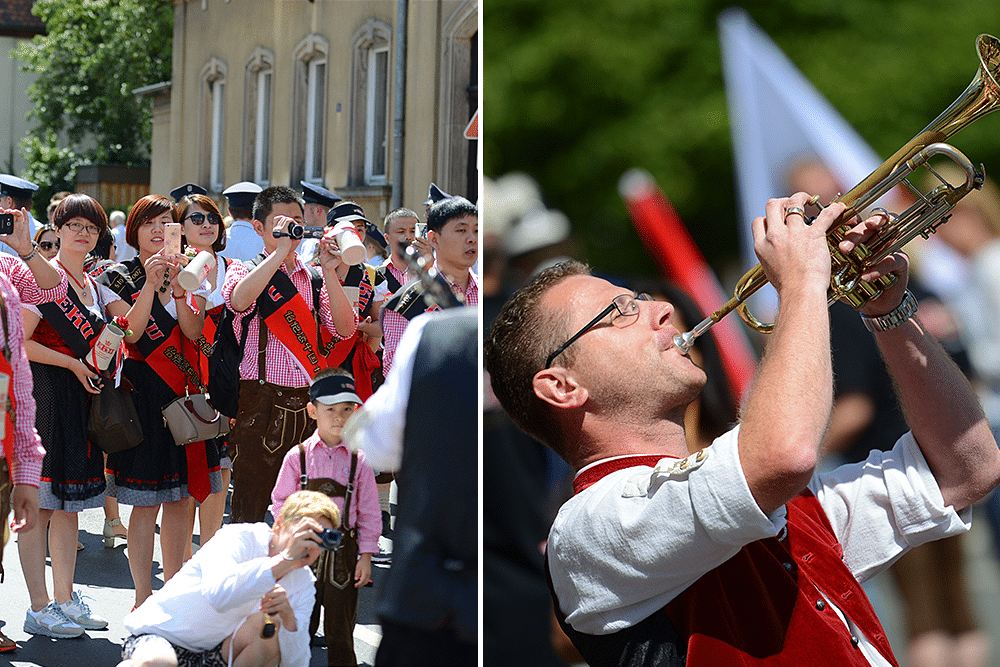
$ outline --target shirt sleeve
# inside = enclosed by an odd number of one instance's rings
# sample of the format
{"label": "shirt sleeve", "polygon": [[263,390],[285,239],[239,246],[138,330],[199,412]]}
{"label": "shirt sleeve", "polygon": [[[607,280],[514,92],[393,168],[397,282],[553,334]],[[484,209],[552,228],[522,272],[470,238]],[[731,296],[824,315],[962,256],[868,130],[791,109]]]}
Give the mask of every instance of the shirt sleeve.
{"label": "shirt sleeve", "polygon": [[17,293],[5,278],[0,277],[0,289],[3,295],[7,312],[7,329],[3,334],[6,338],[10,332],[9,344],[11,355],[12,376],[11,379],[16,407],[13,439],[13,451],[11,477],[14,484],[25,484],[37,487],[39,483],[43,459],[45,452],[35,426],[36,404],[32,392],[33,380],[24,344],[22,310]]}
{"label": "shirt sleeve", "polygon": [[245,524],[249,529],[233,528],[224,533],[226,539],[209,541],[203,549],[212,549],[211,558],[202,559],[202,571],[201,592],[207,602],[217,611],[222,612],[260,598],[274,587],[275,582],[268,557],[254,557],[253,538],[249,530],[255,524]]}
{"label": "shirt sleeve", "polygon": [[717,439],[700,462],[696,458],[681,470],[674,459],[664,459],[654,468],[639,466],[611,473],[565,503],[554,522],[548,539],[548,559],[553,586],[566,621],[580,632],[602,635],[622,630],[658,611],[703,575],[735,555],[746,543],[777,536],[785,524],[786,511],[783,506],[767,517],[752,496],[740,465],[737,428]]}
{"label": "shirt sleeve", "polygon": [[429,318],[421,314],[411,322],[398,346],[398,368],[347,422],[342,437],[350,447],[361,449],[366,453],[367,460],[373,469],[385,472],[398,471],[401,464],[405,421],[412,378],[413,359],[424,327]]}
{"label": "shirt sleeve", "polygon": [[971,526],[971,506],[957,513],[953,507],[945,505],[938,485],[912,434],[907,431],[889,452],[872,451],[866,461],[842,466],[829,473],[815,475],[809,487],[821,504],[844,550],[844,561],[859,581],[867,580],[885,569],[911,547],[967,531]]}
{"label": "shirt sleeve", "polygon": [[[309,667],[311,660],[310,635],[308,631],[315,599],[315,589],[311,581],[307,586],[286,587],[290,604],[293,608],[297,624],[297,631],[288,631],[282,624],[278,633],[280,649],[280,667]],[[282,581],[293,576],[297,579],[306,575],[307,568],[289,573]]]}
{"label": "shirt sleeve", "polygon": [[232,307],[231,300],[232,293],[238,283],[250,272],[244,263],[240,261],[234,261],[229,264],[226,272],[222,290],[222,294],[226,307],[236,313],[240,313],[242,311],[237,311]]}
{"label": "shirt sleeve", "polygon": [[299,489],[299,479],[301,475],[299,450],[298,446],[293,446],[286,454],[283,460],[271,495],[272,505],[272,516],[277,517],[288,497]]}
{"label": "shirt sleeve", "polygon": [[378,493],[373,468],[367,463],[364,451],[358,451],[359,456],[356,482],[357,518],[359,553],[378,553],[378,539],[381,534],[381,508],[379,504]]}
{"label": "shirt sleeve", "polygon": [[389,378],[389,372],[393,365],[398,345],[409,323],[409,321],[397,312],[385,309],[383,313],[382,327],[383,329],[383,371],[385,377]]}

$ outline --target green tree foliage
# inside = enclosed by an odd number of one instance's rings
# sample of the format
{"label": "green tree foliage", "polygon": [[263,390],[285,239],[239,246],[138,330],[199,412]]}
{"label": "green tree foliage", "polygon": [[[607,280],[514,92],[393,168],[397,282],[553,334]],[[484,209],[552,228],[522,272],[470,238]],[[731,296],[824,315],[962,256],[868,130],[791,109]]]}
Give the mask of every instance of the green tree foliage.
{"label": "green tree foliage", "polygon": [[[657,273],[634,231],[615,187],[622,173],[633,166],[649,170],[678,210],[699,246],[721,275],[737,260],[737,226],[751,223],[737,218],[731,137],[717,26],[717,14],[731,4],[743,4],[750,15],[881,156],[888,157],[947,107],[971,80],[979,63],[973,42],[979,33],[1000,34],[1000,3],[868,0],[774,0],[742,3],[711,0],[578,0],[573,3],[494,0],[484,4],[484,174],[495,177],[514,170],[526,171],[539,180],[548,205],[567,212],[593,266],[612,273]],[[951,141],[995,175],[1000,172],[1000,116],[998,112],[965,129]]]}
{"label": "green tree foliage", "polygon": [[173,4],[168,0],[36,0],[32,11],[44,21],[48,32],[20,45],[15,55],[25,63],[24,68],[39,75],[27,92],[34,105],[32,115],[39,124],[22,142],[22,152],[29,165],[25,177],[43,186],[36,200],[43,209],[48,200],[44,193],[75,189],[75,172],[79,166],[89,164],[148,166],[151,136],[149,101],[134,97],[132,89],[171,79]]}

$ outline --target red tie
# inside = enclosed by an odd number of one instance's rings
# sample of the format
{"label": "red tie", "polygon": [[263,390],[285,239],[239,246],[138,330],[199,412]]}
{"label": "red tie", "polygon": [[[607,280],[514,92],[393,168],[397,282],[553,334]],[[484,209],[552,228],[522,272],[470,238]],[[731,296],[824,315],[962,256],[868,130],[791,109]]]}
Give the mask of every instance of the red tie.
{"label": "red tie", "polygon": [[191,496],[201,503],[207,498],[211,491],[211,487],[207,462],[205,441],[201,441],[185,445],[187,462],[188,490]]}

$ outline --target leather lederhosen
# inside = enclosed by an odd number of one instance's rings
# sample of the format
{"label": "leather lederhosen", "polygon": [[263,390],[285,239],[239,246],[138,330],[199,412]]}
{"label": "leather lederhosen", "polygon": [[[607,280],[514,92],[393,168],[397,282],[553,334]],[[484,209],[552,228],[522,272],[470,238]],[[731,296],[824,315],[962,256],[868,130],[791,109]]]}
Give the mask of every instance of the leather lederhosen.
{"label": "leather lederhosen", "polygon": [[267,342],[267,326],[261,319],[260,340],[258,355],[258,380],[239,380],[240,392],[239,411],[229,438],[229,452],[232,459],[234,484],[232,500],[231,523],[263,521],[270,499],[270,491],[274,486],[284,455],[295,445],[315,429],[315,421],[309,417],[305,407],[309,401],[309,387],[286,387],[265,382],[265,353]]}
{"label": "leather lederhosen", "polygon": [[312,566],[316,577],[316,600],[310,622],[310,637],[318,630],[321,607],[325,609],[324,620],[324,634],[327,646],[327,665],[357,665],[353,644],[353,630],[357,620],[357,590],[354,586],[354,574],[358,558],[357,526],[350,526],[351,504],[356,484],[357,452],[352,452],[350,472],[347,486],[329,478],[309,478],[307,474],[305,447],[300,442],[300,489],[320,492],[330,497],[344,497],[344,509],[341,519],[342,538],[340,547],[334,551],[324,551]]}

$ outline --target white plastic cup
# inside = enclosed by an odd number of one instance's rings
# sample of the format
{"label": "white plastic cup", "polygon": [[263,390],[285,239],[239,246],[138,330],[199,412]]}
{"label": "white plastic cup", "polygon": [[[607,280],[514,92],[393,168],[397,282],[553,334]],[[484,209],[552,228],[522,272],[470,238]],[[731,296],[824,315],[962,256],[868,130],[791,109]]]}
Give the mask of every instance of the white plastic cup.
{"label": "white plastic cup", "polygon": [[205,251],[200,251],[187,265],[178,275],[178,282],[187,292],[192,292],[198,289],[203,283],[211,271],[213,271],[216,265],[216,260],[212,253]]}
{"label": "white plastic cup", "polygon": [[125,335],[124,331],[114,323],[107,323],[102,332],[95,342],[93,347],[88,355],[86,360],[88,364],[99,372],[107,370],[114,355],[118,351],[120,343],[124,339]]}
{"label": "white plastic cup", "polygon": [[357,309],[359,305],[360,295],[360,287],[355,287],[343,286],[343,289],[348,299],[351,303],[354,308]]}
{"label": "white plastic cup", "polygon": [[367,250],[364,244],[352,222],[345,221],[337,224],[333,229],[333,232],[338,244],[341,253],[341,257],[344,262],[349,265],[357,265],[362,263],[367,257]]}

